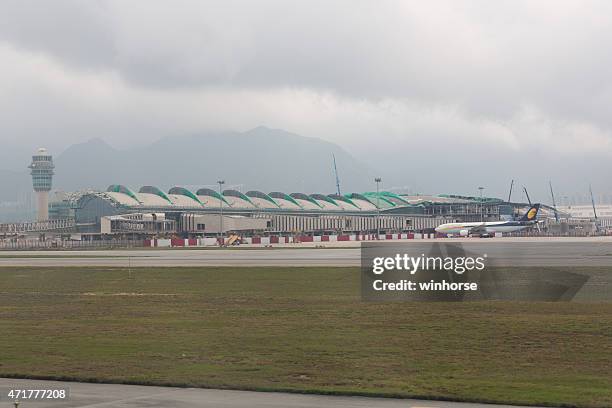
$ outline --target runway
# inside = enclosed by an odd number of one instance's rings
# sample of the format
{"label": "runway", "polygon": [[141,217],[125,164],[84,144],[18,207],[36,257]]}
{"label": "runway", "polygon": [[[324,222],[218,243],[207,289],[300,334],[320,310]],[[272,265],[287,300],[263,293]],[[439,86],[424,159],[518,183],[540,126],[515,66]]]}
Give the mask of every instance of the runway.
{"label": "runway", "polygon": [[[359,266],[361,257],[360,242],[352,243],[325,243],[325,248],[317,248],[313,246],[280,246],[272,248],[243,247],[223,249],[204,248],[200,249],[138,249],[55,251],[0,251],[0,266],[32,266],[49,267],[68,266],[79,267],[96,266],[119,267],[155,267],[254,266]],[[367,241],[363,245],[388,245],[417,254],[427,251],[431,244],[438,243],[461,245],[467,251],[486,254],[499,265],[574,266],[612,266],[612,236],[600,238],[514,238],[480,239],[461,238],[453,239],[389,241]]]}
{"label": "runway", "polygon": [[[336,249],[316,249],[312,248],[298,249],[242,249],[190,249],[128,250],[68,251],[40,253],[0,253],[0,266],[73,266],[148,267],[153,266],[162,267],[233,266],[358,266],[360,261],[360,253],[359,248]],[[19,256],[13,258],[9,256]]]}
{"label": "runway", "polygon": [[[65,401],[44,402],[40,401],[30,403],[21,399],[20,408],[36,407],[41,408],[56,408],[85,407],[89,408],[118,407],[127,408],[132,407],[169,408],[167,407],[194,408],[220,407],[225,408],[267,408],[272,407],[295,408],[325,408],[329,407],[348,408],[441,408],[445,407],[458,408],[511,408],[510,406],[467,403],[443,402],[421,400],[353,397],[296,394],[284,393],[258,392],[205,389],[107,384],[75,383],[53,381],[21,380],[0,378],[0,386],[4,394],[8,387],[16,387],[28,389],[48,389],[69,388],[69,400]],[[0,404],[0,408],[15,407],[4,399]]]}

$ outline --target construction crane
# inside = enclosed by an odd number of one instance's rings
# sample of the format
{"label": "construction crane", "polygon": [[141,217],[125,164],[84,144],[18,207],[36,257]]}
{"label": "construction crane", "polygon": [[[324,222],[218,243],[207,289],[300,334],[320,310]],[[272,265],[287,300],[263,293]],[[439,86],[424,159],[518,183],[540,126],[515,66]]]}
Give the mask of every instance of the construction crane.
{"label": "construction crane", "polygon": [[[532,203],[527,190],[525,186],[523,186],[523,190],[525,194],[527,199],[530,206],[532,206]],[[540,231],[540,223],[538,222],[537,221],[535,225],[538,231],[539,233]]]}
{"label": "construction crane", "polygon": [[555,218],[555,219],[558,224],[559,220],[559,217],[557,209],[556,204],[555,198],[552,185],[552,183],[549,179],[549,183],[552,200]]}
{"label": "construction crane", "polygon": [[523,189],[527,199],[530,206],[532,205],[532,203],[529,196],[528,192],[525,186],[523,186]]}
{"label": "construction crane", "polygon": [[508,203],[509,203],[511,199],[512,190],[513,190],[514,179],[512,179],[511,182],[509,191],[508,200],[507,199]]}
{"label": "construction crane", "polygon": [[595,226],[597,232],[599,232],[599,225],[594,198],[591,185],[589,183],[589,190],[591,198],[592,205],[594,214]]}
{"label": "construction crane", "polygon": [[336,183],[337,193],[339,195],[341,195],[340,182],[340,181],[337,169],[335,156],[332,152],[334,170]]}

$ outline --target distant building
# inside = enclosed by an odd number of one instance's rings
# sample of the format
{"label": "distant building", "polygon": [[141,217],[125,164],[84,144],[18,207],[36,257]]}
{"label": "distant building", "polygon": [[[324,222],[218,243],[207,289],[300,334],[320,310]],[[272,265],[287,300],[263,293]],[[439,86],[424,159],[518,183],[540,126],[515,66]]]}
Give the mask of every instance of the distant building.
{"label": "distant building", "polygon": [[[576,205],[559,207],[559,210],[567,214],[572,218],[578,220],[586,220],[595,221],[595,214],[593,210],[593,206],[591,204],[587,205]],[[599,227],[606,228],[612,228],[612,205],[596,205],[597,219]]]}
{"label": "distant building", "polygon": [[[105,191],[92,191],[73,194],[52,206],[54,218],[61,218],[67,214],[73,214],[80,232],[94,234],[142,233],[146,235],[173,232],[186,236],[207,236],[239,230],[244,234],[272,234],[375,233],[400,233],[414,231],[431,231],[441,223],[459,221],[499,220],[501,208],[510,216],[526,210],[529,204],[505,203],[500,199],[471,197],[452,195],[413,195],[395,194],[387,191],[343,194],[320,194],[250,191],[245,193],[235,190],[216,191],[208,188],[190,189],[182,187],[173,187],[166,192],[154,186],[145,186],[135,191],[124,185],[112,185]],[[223,210],[223,228],[216,223],[221,220]]]}

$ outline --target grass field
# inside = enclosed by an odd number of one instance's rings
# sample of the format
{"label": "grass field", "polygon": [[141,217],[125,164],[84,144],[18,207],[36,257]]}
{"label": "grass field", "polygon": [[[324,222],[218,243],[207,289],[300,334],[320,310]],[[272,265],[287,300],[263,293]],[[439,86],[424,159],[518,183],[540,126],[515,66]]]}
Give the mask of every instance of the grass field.
{"label": "grass field", "polygon": [[363,303],[359,298],[359,272],[357,268],[151,268],[136,269],[96,268],[0,268],[0,376],[40,377],[191,386],[456,399],[461,400],[590,407],[612,406],[612,304],[542,303]]}

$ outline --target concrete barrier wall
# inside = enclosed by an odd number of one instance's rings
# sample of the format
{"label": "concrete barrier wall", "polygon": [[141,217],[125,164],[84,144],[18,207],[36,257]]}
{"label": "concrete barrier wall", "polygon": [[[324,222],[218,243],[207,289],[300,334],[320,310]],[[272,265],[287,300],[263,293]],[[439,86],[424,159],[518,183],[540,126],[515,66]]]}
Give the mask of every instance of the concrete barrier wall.
{"label": "concrete barrier wall", "polygon": [[[374,234],[355,234],[351,235],[333,235],[311,236],[307,235],[294,237],[282,236],[254,237],[246,237],[242,239],[242,243],[257,245],[272,245],[277,244],[317,242],[337,242],[360,241],[367,241],[376,240],[377,236]],[[145,240],[143,245],[151,247],[162,247],[209,246],[214,246],[219,245],[218,238],[211,237],[206,238],[192,239],[163,239]],[[404,233],[398,233],[394,234],[382,234],[378,236],[378,240],[394,240],[417,239],[430,239],[436,237],[436,234]],[[230,238],[225,237],[225,244]]]}

